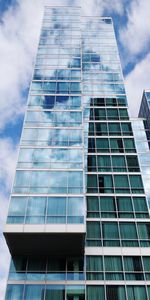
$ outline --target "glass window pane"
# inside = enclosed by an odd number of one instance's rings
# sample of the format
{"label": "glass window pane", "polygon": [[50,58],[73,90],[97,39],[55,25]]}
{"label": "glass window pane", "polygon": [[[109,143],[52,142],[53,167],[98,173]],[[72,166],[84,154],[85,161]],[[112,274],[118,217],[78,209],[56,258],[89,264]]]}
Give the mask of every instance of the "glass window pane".
{"label": "glass window pane", "polygon": [[123,271],[122,262],[121,257],[107,256],[106,255],[104,260],[105,262],[105,270],[108,271],[113,271],[111,272],[119,271]]}
{"label": "glass window pane", "polygon": [[131,212],[133,211],[131,198],[129,197],[117,197],[116,199],[117,201],[118,211],[127,212]]}
{"label": "glass window pane", "polygon": [[86,269],[88,271],[103,271],[103,264],[102,257],[98,256],[87,256],[86,259],[86,264],[87,262]]}
{"label": "glass window pane", "polygon": [[133,194],[134,193],[142,193],[143,191],[143,185],[141,176],[137,176],[131,175],[128,177],[130,178],[130,182]]}
{"label": "glass window pane", "polygon": [[106,288],[107,300],[126,300],[125,288],[121,286],[107,286]]}
{"label": "glass window pane", "polygon": [[38,300],[44,300],[44,292],[45,286],[43,285],[26,285],[25,288],[25,295],[24,299],[27,300],[35,299]]}
{"label": "glass window pane", "polygon": [[114,212],[116,210],[115,207],[115,201],[114,197],[101,197],[100,199],[100,203],[101,211],[107,211]]}
{"label": "glass window pane", "polygon": [[87,238],[93,238],[93,239],[95,238],[100,239],[101,234],[100,229],[100,223],[98,222],[87,222]]}
{"label": "glass window pane", "polygon": [[140,239],[150,239],[150,224],[148,224],[138,223],[138,230]]}
{"label": "glass window pane", "polygon": [[118,172],[122,172],[126,171],[126,167],[125,158],[124,156],[112,156],[112,162],[113,170]]}
{"label": "glass window pane", "polygon": [[124,239],[137,239],[137,234],[135,224],[131,223],[120,223],[120,228],[121,238]]}
{"label": "glass window pane", "polygon": [[76,299],[80,300],[84,300],[85,298],[85,290],[84,286],[78,285],[79,286],[75,285],[68,285],[67,287],[66,294],[67,298],[66,296],[66,300],[70,300],[78,298]]}
{"label": "glass window pane", "polygon": [[143,257],[144,270],[148,272],[150,272],[150,257]]}
{"label": "glass window pane", "polygon": [[110,172],[111,170],[111,165],[110,156],[100,156],[102,155],[98,156],[97,157],[98,171],[101,172]]}
{"label": "glass window pane", "polygon": [[127,193],[129,192],[129,188],[128,177],[125,175],[114,175],[114,176],[115,185],[116,193]]}
{"label": "glass window pane", "polygon": [[45,300],[65,300],[65,287],[62,285],[46,285],[46,289]]}
{"label": "glass window pane", "polygon": [[27,215],[30,216],[44,216],[46,212],[46,198],[44,197],[29,197],[27,209]]}
{"label": "glass window pane", "polygon": [[103,238],[106,239],[119,239],[119,236],[118,227],[117,223],[109,222],[111,223],[103,223],[102,227],[103,231]]}
{"label": "glass window pane", "polygon": [[11,197],[11,199],[9,209],[8,215],[11,216],[23,216],[25,215],[25,211],[27,202],[27,197]]}
{"label": "glass window pane", "polygon": [[14,285],[8,285],[7,287],[5,299],[8,300],[22,300],[23,294],[23,290],[24,286],[22,285],[16,285],[12,284]]}
{"label": "glass window pane", "polygon": [[105,298],[104,287],[102,286],[87,286],[87,300],[105,300]]}
{"label": "glass window pane", "polygon": [[89,197],[88,195],[87,200],[87,210],[90,211],[99,211],[99,198],[97,197]]}
{"label": "glass window pane", "polygon": [[128,300],[147,300],[146,292],[146,288],[143,286],[127,286],[127,288]]}
{"label": "glass window pane", "polygon": [[53,197],[48,197],[48,204],[47,211],[47,215],[52,216],[61,216],[61,215],[65,216],[66,212],[66,198],[64,197],[57,197],[51,198]]}
{"label": "glass window pane", "polygon": [[83,203],[83,198],[81,198],[69,197],[68,200],[67,210],[67,214],[71,216],[80,216],[84,215],[85,209]]}
{"label": "glass window pane", "polygon": [[98,175],[99,185],[99,189],[100,193],[109,193],[113,192],[113,187],[112,176],[110,175]]}
{"label": "glass window pane", "polygon": [[124,263],[125,271],[130,272],[132,272],[143,271],[142,266],[141,258],[139,257],[133,256],[135,257],[124,257]]}
{"label": "glass window pane", "polygon": [[141,211],[141,212],[146,211],[148,212],[147,203],[146,202],[146,198],[142,197],[135,197],[133,198],[134,208],[136,212]]}

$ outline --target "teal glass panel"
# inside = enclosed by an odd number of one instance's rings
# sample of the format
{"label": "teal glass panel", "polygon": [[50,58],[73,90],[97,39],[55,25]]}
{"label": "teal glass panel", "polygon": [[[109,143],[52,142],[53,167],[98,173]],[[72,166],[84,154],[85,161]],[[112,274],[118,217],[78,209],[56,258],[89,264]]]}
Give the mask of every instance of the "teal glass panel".
{"label": "teal glass panel", "polygon": [[100,227],[100,223],[98,222],[87,222],[87,239],[100,239],[101,235]]}
{"label": "teal glass panel", "polygon": [[116,193],[128,193],[130,192],[128,178],[126,175],[114,175],[115,187]]}
{"label": "teal glass panel", "polygon": [[148,296],[149,298],[147,299],[150,299],[150,286],[147,286]]}
{"label": "teal glass panel", "polygon": [[103,271],[103,264],[102,257],[98,256],[87,256],[86,259],[86,270],[89,271]]}
{"label": "teal glass panel", "polygon": [[66,292],[66,300],[78,299],[79,300],[85,300],[85,290],[84,286],[80,285],[67,285]]}
{"label": "teal glass panel", "polygon": [[[18,224],[17,220],[17,216],[18,218],[25,215],[26,207],[27,203],[27,199],[29,198],[25,197],[11,197],[11,198],[8,214],[8,218],[9,216],[14,217],[16,217],[12,219],[12,223],[15,222],[13,223],[17,222]],[[21,218],[20,220],[22,220]]]}
{"label": "teal glass panel", "polygon": [[102,193],[109,193],[113,192],[113,185],[112,176],[110,175],[98,175],[99,188],[99,192]]}
{"label": "teal glass panel", "polygon": [[92,212],[96,211],[99,211],[99,198],[97,197],[92,197],[88,196],[87,199],[87,211],[94,211]]}
{"label": "teal glass panel", "polygon": [[132,193],[142,193],[144,192],[142,180],[141,176],[130,175],[129,177],[130,179],[130,183],[132,191]]}
{"label": "teal glass panel", "polygon": [[23,295],[23,291],[24,287],[23,285],[19,285],[11,284],[13,285],[8,284],[7,287],[5,298],[5,300],[22,300]]}
{"label": "teal glass panel", "polygon": [[68,198],[67,209],[67,214],[70,216],[83,216],[85,211],[85,208],[83,204],[83,198],[71,197]]}
{"label": "teal glass panel", "polygon": [[108,223],[106,222],[102,224],[103,235],[103,239],[119,239],[119,236],[118,227],[117,223],[110,222]]}
{"label": "teal glass panel", "polygon": [[109,134],[107,132],[107,124],[105,123],[95,123],[96,133],[97,136],[101,136]]}
{"label": "teal glass panel", "polygon": [[108,123],[109,133],[111,135],[121,135],[121,133],[120,124],[118,123]]}
{"label": "teal glass panel", "polygon": [[124,135],[128,136],[129,135],[133,135],[132,128],[130,123],[121,123],[122,133]]}
{"label": "teal glass panel", "polygon": [[108,120],[118,120],[119,118],[118,110],[116,109],[107,109],[107,114]]}
{"label": "teal glass panel", "polygon": [[50,299],[57,300],[65,300],[65,286],[61,285],[46,285],[46,289],[45,298],[44,300],[52,300]]}
{"label": "teal glass panel", "polygon": [[128,113],[127,109],[121,109],[120,107],[119,112],[121,121],[122,120],[128,120],[129,116],[128,118]]}
{"label": "teal glass panel", "polygon": [[110,140],[110,144],[111,152],[115,152],[120,153],[124,152],[123,141],[121,138],[117,138],[115,139],[111,138]]}
{"label": "teal glass panel", "polygon": [[112,156],[112,163],[113,171],[116,172],[124,172],[128,171],[126,169],[125,157],[123,156]]}
{"label": "teal glass panel", "polygon": [[131,212],[133,211],[132,202],[131,198],[129,197],[118,197],[116,198],[117,202],[118,210],[120,211]]}
{"label": "teal glass panel", "polygon": [[97,120],[106,120],[106,113],[105,109],[101,109],[103,108],[99,109],[98,108],[96,109],[95,107],[94,112],[94,119]]}
{"label": "teal glass panel", "polygon": [[124,267],[126,272],[134,272],[143,271],[141,259],[140,257],[135,257],[137,256],[130,257],[130,256],[128,257],[124,257]]}
{"label": "teal glass panel", "polygon": [[105,256],[104,260],[105,264],[105,271],[118,272],[116,271],[120,272],[118,271],[123,271],[123,269],[121,257],[117,256],[119,257],[114,256],[116,257],[112,256]]}
{"label": "teal glass panel", "polygon": [[116,198],[118,210],[120,213],[120,217],[133,217],[133,212],[132,201],[130,197],[118,197]]}
{"label": "teal glass panel", "polygon": [[150,257],[143,257],[144,271],[146,272],[150,272]]}
{"label": "teal glass panel", "polygon": [[107,138],[103,138],[99,139],[101,138],[98,139],[97,137],[96,142],[96,146],[97,152],[105,152],[103,153],[108,152],[109,152],[109,143]]}
{"label": "teal glass panel", "polygon": [[46,213],[46,197],[29,197],[28,202],[27,209],[27,213],[26,211],[27,216],[44,216]]}
{"label": "teal glass panel", "polygon": [[138,212],[148,212],[147,204],[146,199],[147,198],[141,197],[133,197],[133,202],[135,211]]}
{"label": "teal glass panel", "polygon": [[117,106],[117,99],[115,98],[106,98],[106,106]]}
{"label": "teal glass panel", "polygon": [[26,285],[25,290],[25,294],[24,299],[27,300],[35,299],[38,300],[44,300],[44,292],[45,286],[43,285]]}
{"label": "teal glass panel", "polygon": [[127,290],[128,300],[147,300],[146,290],[145,286],[127,286]]}
{"label": "teal glass panel", "polygon": [[128,152],[136,152],[134,140],[133,139],[129,139],[125,138],[124,141],[125,151]]}
{"label": "teal glass panel", "polygon": [[111,170],[111,163],[110,156],[105,156],[99,155],[101,156],[97,156],[98,172],[110,172]]}
{"label": "teal glass panel", "polygon": [[90,155],[92,156],[88,155],[88,171],[91,172],[96,172],[97,169],[96,164],[96,157],[92,155]]}
{"label": "teal glass panel", "polygon": [[50,216],[65,216],[66,214],[66,198],[64,197],[48,197],[48,198],[47,215]]}
{"label": "teal glass panel", "polygon": [[129,239],[133,240],[137,239],[137,235],[136,228],[134,223],[128,223],[124,222],[126,223],[120,223],[120,228],[121,238],[124,239]]}
{"label": "teal glass panel", "polygon": [[116,212],[115,199],[114,197],[110,197],[106,196],[108,197],[101,197],[100,200],[100,205],[101,213],[102,217],[116,217]]}
{"label": "teal glass panel", "polygon": [[150,224],[149,223],[147,224],[142,223],[138,223],[138,231],[140,239],[145,239],[149,240],[150,238]]}
{"label": "teal glass panel", "polygon": [[90,193],[97,193],[98,191],[97,176],[95,175],[88,175],[87,178],[87,192]]}
{"label": "teal glass panel", "polygon": [[87,286],[87,300],[99,300],[97,299],[101,300],[105,300],[105,296],[104,287],[102,286]]}

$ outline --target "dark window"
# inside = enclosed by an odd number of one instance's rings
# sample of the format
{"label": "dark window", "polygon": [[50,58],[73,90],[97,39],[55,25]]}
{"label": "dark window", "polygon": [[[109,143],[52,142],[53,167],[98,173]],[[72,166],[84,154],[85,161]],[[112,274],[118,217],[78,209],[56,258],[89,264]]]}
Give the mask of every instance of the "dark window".
{"label": "dark window", "polygon": [[106,291],[107,296],[107,300],[126,300],[125,289],[124,287],[118,286],[120,287],[116,286],[107,286]]}
{"label": "dark window", "polygon": [[127,163],[129,172],[139,172],[140,171],[139,168],[138,160],[136,156],[127,156]]}

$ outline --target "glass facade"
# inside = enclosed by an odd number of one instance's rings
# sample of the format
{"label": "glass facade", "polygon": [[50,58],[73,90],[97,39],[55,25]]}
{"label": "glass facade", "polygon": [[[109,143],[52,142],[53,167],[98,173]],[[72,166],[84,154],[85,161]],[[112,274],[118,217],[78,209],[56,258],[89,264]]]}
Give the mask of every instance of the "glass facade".
{"label": "glass facade", "polygon": [[[114,30],[111,18],[87,17],[80,17],[81,7],[47,7],[45,9],[32,83],[30,89],[26,115],[20,144],[20,148],[8,214],[7,222],[4,234],[12,255],[5,300],[141,300],[150,300],[150,258],[149,254],[150,240],[150,220],[144,181],[141,175],[141,166],[137,151],[137,140],[134,135],[135,127],[129,120],[126,96]],[[82,248],[81,253],[63,253],[62,248],[64,243],[69,252],[70,247],[77,249],[78,245],[77,236],[79,236]],[[34,241],[36,236],[36,250],[31,246],[28,254],[31,233]],[[27,242],[23,244],[24,252],[18,247],[20,236],[22,242],[25,235]],[[47,248],[47,253],[40,252],[42,248]],[[48,239],[43,243],[43,236]]]}

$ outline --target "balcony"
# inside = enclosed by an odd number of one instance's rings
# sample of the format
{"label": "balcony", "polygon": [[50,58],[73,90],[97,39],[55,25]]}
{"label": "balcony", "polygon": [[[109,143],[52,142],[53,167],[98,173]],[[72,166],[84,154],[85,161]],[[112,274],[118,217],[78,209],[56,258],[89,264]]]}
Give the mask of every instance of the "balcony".
{"label": "balcony", "polygon": [[84,251],[85,229],[85,224],[41,224],[37,225],[33,224],[6,224],[4,230],[4,235],[11,255],[31,255],[35,254],[46,255],[56,255],[60,256],[61,255],[66,256],[70,255],[77,256],[82,255]]}

